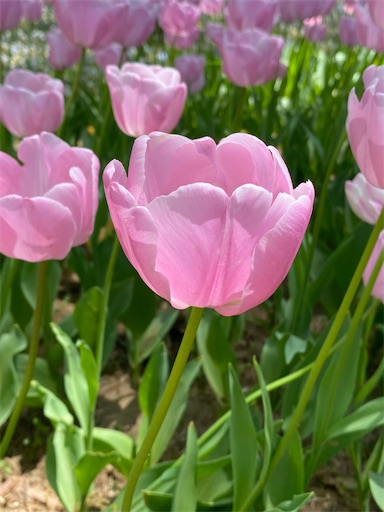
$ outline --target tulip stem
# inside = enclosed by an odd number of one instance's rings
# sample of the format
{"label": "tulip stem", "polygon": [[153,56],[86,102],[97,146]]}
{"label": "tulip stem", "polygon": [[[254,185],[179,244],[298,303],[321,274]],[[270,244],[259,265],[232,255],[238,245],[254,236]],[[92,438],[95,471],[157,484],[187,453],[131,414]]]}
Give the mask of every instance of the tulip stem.
{"label": "tulip stem", "polygon": [[86,50],[83,47],[80,60],[77,66],[77,69],[74,80],[71,94],[66,103],[64,118],[61,126],[57,133],[60,138],[62,138],[64,131],[65,126],[68,121],[68,117],[71,109],[76,97],[80,80],[81,75],[85,60],[85,54]]}
{"label": "tulip stem", "polygon": [[193,306],[187,326],[165,389],[159,404],[153,416],[148,430],[133,465],[129,475],[123,502],[122,511],[126,512],[130,511],[134,492],[140,475],[146,461],[167,413],[181,378],[194,342],[197,330],[204,310]]}
{"label": "tulip stem", "polygon": [[11,289],[14,278],[18,270],[20,264],[20,260],[15,259],[11,258],[7,258],[3,265],[2,272],[2,280],[3,286],[1,287],[0,302],[0,318],[2,318],[4,314],[6,309],[6,305],[8,298],[9,290]]}
{"label": "tulip stem", "polygon": [[273,457],[270,465],[264,479],[258,482],[245,501],[239,512],[250,510],[254,502],[258,497],[263,488],[280,461],[286,450],[300,422],[308,402],[317,379],[322,369],[334,342],[342,326],[361,281],[362,276],[380,233],[383,228],[384,218],[384,209],[383,209],[369,239],[365,249],[358,265],[328,334],[320,350],[302,391],[296,408],[292,416],[287,429],[280,442]]}
{"label": "tulip stem", "polygon": [[48,261],[43,261],[39,263],[38,272],[38,285],[36,306],[33,330],[30,342],[28,361],[22,385],[13,410],[11,415],[0,446],[0,459],[3,458],[8,449],[18,423],[19,418],[32,380],[39,347],[40,334],[44,308],[45,287],[48,265]]}
{"label": "tulip stem", "polygon": [[106,320],[108,309],[109,296],[113,277],[114,270],[120,245],[117,235],[115,233],[111,254],[109,260],[104,283],[101,310],[98,325],[98,329],[96,345],[96,356],[97,373],[100,378],[102,368],[104,340]]}

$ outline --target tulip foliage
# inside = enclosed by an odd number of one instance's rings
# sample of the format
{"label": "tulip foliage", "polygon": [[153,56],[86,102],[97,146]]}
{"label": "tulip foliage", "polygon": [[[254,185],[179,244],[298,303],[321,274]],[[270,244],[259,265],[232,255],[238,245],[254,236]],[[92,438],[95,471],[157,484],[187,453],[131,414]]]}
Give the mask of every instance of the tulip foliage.
{"label": "tulip foliage", "polygon": [[[350,501],[357,511],[384,510],[384,410],[383,383],[384,223],[384,36],[382,1],[289,0],[91,0],[0,0],[0,457],[5,459],[25,449],[13,441],[23,435],[24,419],[43,417],[46,478],[67,512],[91,510],[95,478],[109,465],[126,479],[105,504],[105,511],[300,511],[316,496],[316,478],[342,456],[355,475]],[[117,368],[124,371],[135,393],[139,413],[129,418],[129,406],[108,424],[100,412],[104,378]],[[184,435],[185,447],[174,441]]]}

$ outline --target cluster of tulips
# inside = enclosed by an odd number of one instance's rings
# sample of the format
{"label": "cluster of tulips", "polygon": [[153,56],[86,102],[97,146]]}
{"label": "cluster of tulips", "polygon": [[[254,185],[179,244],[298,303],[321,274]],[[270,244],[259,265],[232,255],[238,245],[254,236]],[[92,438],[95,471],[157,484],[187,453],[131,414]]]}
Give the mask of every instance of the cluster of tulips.
{"label": "cluster of tulips", "polygon": [[[384,4],[383,0],[347,1],[340,5],[334,0],[205,0],[195,1],[161,0],[56,0],[44,2],[37,0],[0,0],[0,31],[16,29],[23,18],[36,23],[47,8],[57,24],[47,32],[48,64],[59,72],[77,63],[80,70],[87,52],[92,51],[95,61],[103,70],[115,121],[121,132],[135,139],[127,171],[118,159],[105,163],[97,150],[70,144],[63,138],[71,118],[77,84],[73,85],[72,95],[66,98],[64,82],[47,74],[23,69],[10,69],[0,86],[0,123],[13,136],[18,160],[8,152],[0,151],[0,253],[5,257],[34,263],[67,258],[73,247],[85,244],[93,233],[100,198],[105,195],[114,229],[126,257],[149,288],[177,309],[212,309],[224,316],[240,315],[266,301],[284,281],[299,250],[311,218],[315,199],[315,188],[310,180],[294,186],[289,170],[278,149],[263,142],[254,134],[242,132],[230,134],[217,142],[207,133],[196,139],[170,133],[177,128],[189,95],[204,94],[206,58],[201,53],[181,53],[196,46],[204,33],[221,57],[223,75],[235,86],[252,87],[283,78],[289,65],[282,61],[285,37],[271,33],[279,22],[289,32],[292,22],[313,42],[326,38],[326,20],[337,14],[340,38],[345,44],[360,45],[379,53],[384,51]],[[344,188],[352,211],[365,222],[382,227],[363,273],[365,285],[376,272],[371,294],[384,303],[384,266],[376,268],[384,248],[383,206],[384,200],[384,65],[370,65],[363,73],[364,90],[360,99],[353,88],[349,96],[346,126],[350,146],[360,171]],[[172,67],[140,60],[127,62],[127,49],[145,45],[160,27],[167,52],[179,51]],[[12,432],[6,434],[3,456],[12,438]],[[147,445],[140,463],[142,468],[151,446]],[[105,167],[102,174],[103,187],[98,183],[101,164]],[[29,391],[27,382],[20,403]]]}

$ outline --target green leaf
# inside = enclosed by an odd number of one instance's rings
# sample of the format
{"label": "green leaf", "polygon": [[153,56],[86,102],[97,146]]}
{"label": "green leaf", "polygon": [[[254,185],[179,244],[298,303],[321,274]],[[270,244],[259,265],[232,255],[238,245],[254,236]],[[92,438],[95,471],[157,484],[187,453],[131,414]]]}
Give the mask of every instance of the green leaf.
{"label": "green leaf", "polygon": [[158,311],[153,319],[142,335],[134,341],[135,345],[136,356],[135,360],[136,364],[141,362],[148,358],[154,349],[164,338],[174,324],[179,314],[179,311],[172,308]]}
{"label": "green leaf", "polygon": [[273,414],[269,396],[261,369],[254,357],[253,361],[254,367],[256,372],[262,395],[264,419],[264,435],[263,458],[263,462],[259,477],[260,480],[264,479],[269,467],[272,451],[272,446],[274,434],[274,429]]}
{"label": "green leaf", "polygon": [[62,346],[64,350],[66,371],[64,377],[64,383],[67,396],[71,404],[84,431],[88,430],[88,422],[90,411],[89,395],[90,395],[86,378],[83,372],[79,353],[72,341],[65,332],[61,330],[58,326],[52,323],[51,328],[57,340]]}
{"label": "green leaf", "polygon": [[17,371],[14,362],[15,355],[21,352],[26,348],[28,344],[22,332],[19,329],[15,328],[10,333],[2,334],[0,337],[0,397],[0,425],[2,425],[7,419],[11,413],[15,403],[21,383],[19,380]]}
{"label": "green leaf", "polygon": [[186,366],[171,404],[165,419],[162,425],[152,448],[150,459],[152,464],[158,461],[167,447],[181,419],[186,408],[189,390],[191,385],[198,373],[200,368],[200,362],[197,360],[191,360]]}
{"label": "green leaf", "polygon": [[229,384],[231,409],[230,424],[230,443],[232,459],[233,482],[234,490],[234,510],[240,509],[245,500],[248,496],[253,488],[256,476],[256,470],[258,462],[258,450],[257,435],[248,406],[245,401],[236,373],[231,365],[229,367]]}
{"label": "green leaf", "polygon": [[151,420],[153,413],[165,387],[169,373],[169,367],[167,351],[164,343],[160,343],[154,350],[144,371],[140,385],[138,395],[138,399],[141,411],[146,415],[149,421]]}
{"label": "green leaf", "polygon": [[299,337],[292,334],[288,338],[284,346],[284,353],[286,364],[289,365],[297,354],[301,354],[306,352],[308,344],[308,340],[305,340]]}
{"label": "green leaf", "polygon": [[196,336],[197,345],[206,377],[218,400],[221,402],[228,399],[228,364],[236,365],[235,357],[228,338],[231,332],[230,328],[230,324],[226,325],[225,322],[229,318],[221,317],[215,311],[210,311],[202,317]]}
{"label": "green leaf", "polygon": [[69,431],[64,425],[58,424],[53,434],[48,441],[48,445],[46,461],[46,472],[48,480],[68,512],[73,512],[77,507],[81,499],[81,492],[73,468],[84,452],[84,446],[81,447],[81,440],[79,444],[79,435],[78,430],[71,427]]}
{"label": "green leaf", "polygon": [[301,512],[302,508],[313,496],[314,492],[306,493],[294,496],[292,500],[285,501],[281,503],[272,509],[268,509],[264,512]]}
{"label": "green leaf", "polygon": [[71,425],[74,423],[74,419],[64,402],[63,402],[52,392],[37,381],[33,380],[31,383],[31,387],[39,396],[41,400],[44,405],[43,411],[46,418],[47,418],[55,425],[58,423],[62,423],[67,425]]}
{"label": "green leaf", "polygon": [[158,512],[169,512],[171,511],[173,495],[168,493],[163,493],[148,491],[144,491],[143,493],[145,504],[150,510]]}
{"label": "green leaf", "polygon": [[347,339],[333,355],[329,364],[321,380],[316,396],[313,442],[313,456],[310,461],[309,466],[311,472],[318,466],[317,459],[321,452],[321,445],[329,436],[329,431],[332,427],[345,413],[352,399],[355,388],[358,366],[358,360],[357,355],[361,341],[361,328],[358,328],[354,337],[349,344],[349,335],[347,335]]}
{"label": "green leaf", "polygon": [[380,473],[370,472],[369,475],[369,486],[373,497],[377,505],[382,512],[384,512],[384,472]]}
{"label": "green leaf", "polygon": [[304,487],[304,460],[300,436],[296,432],[288,448],[270,477],[264,489],[264,503],[267,509],[280,506],[278,504],[287,500],[290,500],[292,496],[303,493]]}
{"label": "green leaf", "polygon": [[131,460],[133,458],[134,450],[134,442],[132,438],[125,433],[115,430],[98,427],[94,427],[93,432],[92,430],[93,446],[94,450],[103,452],[116,451],[119,455],[127,460]]}
{"label": "green leaf", "polygon": [[321,452],[317,458],[316,465],[312,468],[315,470],[340,451],[349,446],[355,441],[362,438],[368,433],[373,430],[384,425],[384,417],[383,413],[384,407],[384,398],[380,397],[364,404],[354,412],[338,421],[336,424],[331,427],[328,433],[327,440],[323,443]]}
{"label": "green leaf", "polygon": [[370,431],[380,426],[384,425],[384,417],[383,413],[384,407],[384,397],[379,397],[364,404],[352,413],[335,423],[328,432],[328,440],[332,440],[346,436],[355,434],[362,437]]}
{"label": "green leaf", "polygon": [[77,343],[77,347],[80,353],[80,357],[81,365],[82,370],[87,382],[89,394],[89,406],[92,410],[95,408],[99,387],[99,381],[97,368],[95,359],[92,350],[84,341],[80,340]]}
{"label": "green leaf", "polygon": [[188,428],[186,448],[185,454],[179,474],[176,484],[175,494],[174,495],[172,505],[172,511],[177,512],[195,512],[196,508],[196,474],[197,452],[197,435],[193,423],[191,423]]}
{"label": "green leaf", "polygon": [[83,294],[77,302],[73,316],[80,338],[86,342],[89,347],[94,348],[97,340],[99,320],[100,315],[104,314],[102,310],[103,293],[101,289],[97,287],[92,287]]}

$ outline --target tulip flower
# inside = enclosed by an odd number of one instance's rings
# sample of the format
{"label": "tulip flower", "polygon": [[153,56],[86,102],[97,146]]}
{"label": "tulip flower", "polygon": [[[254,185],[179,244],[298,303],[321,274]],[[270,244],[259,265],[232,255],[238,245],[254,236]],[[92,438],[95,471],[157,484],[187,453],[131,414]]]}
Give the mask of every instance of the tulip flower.
{"label": "tulip flower", "polygon": [[6,77],[3,85],[0,85],[0,120],[11,133],[18,137],[25,137],[45,131],[55,131],[61,124],[64,114],[64,86],[61,80],[51,78],[50,76],[42,73],[34,73],[30,71],[21,69],[16,69],[9,72]]}
{"label": "tulip flower", "polygon": [[22,9],[23,7],[23,16],[28,20],[32,22],[36,22],[41,19],[42,13],[42,0],[23,0]]}
{"label": "tulip flower", "polygon": [[181,55],[175,59],[175,67],[180,73],[182,80],[187,84],[189,93],[194,94],[198,92],[203,88],[205,83],[204,72],[205,59],[203,56],[195,55],[189,54],[191,55]]}
{"label": "tulip flower", "polygon": [[362,173],[358,173],[354,179],[345,183],[345,190],[347,199],[352,210],[359,218],[368,223],[375,225],[381,212],[384,207],[384,189],[378,188],[370,184],[366,179]]}
{"label": "tulip flower", "polygon": [[13,29],[20,23],[23,13],[23,9],[21,0],[0,0],[0,32],[7,30]]}
{"label": "tulip flower", "polygon": [[53,134],[44,132],[25,139],[19,144],[18,157],[24,166],[4,152],[0,152],[0,253],[10,257],[32,262],[65,258],[72,247],[85,243],[93,231],[98,201],[98,183],[99,161],[90,149],[71,147]]}
{"label": "tulip flower", "polygon": [[[379,256],[384,249],[384,229],[380,234],[363,274],[363,281],[366,286],[371,276],[374,267]],[[379,300],[384,303],[384,266],[382,266],[376,279],[374,286],[372,290],[371,295]]]}
{"label": "tulip flower", "polygon": [[169,0],[160,10],[158,17],[158,21],[160,26],[164,32],[166,43],[179,49],[185,49],[190,47],[197,39],[199,35],[198,21],[200,14],[200,10],[198,7],[186,2],[178,2],[178,0]]}
{"label": "tulip flower", "polygon": [[383,31],[384,31],[384,4],[383,0],[368,0],[368,5],[372,20],[376,25],[377,27]]}
{"label": "tulip flower", "polygon": [[193,140],[180,136],[156,132],[135,140],[130,161],[128,177],[121,163],[115,160],[109,163],[104,172],[104,186],[111,217],[121,244],[127,257],[148,286],[178,309],[194,306],[201,308],[209,307],[226,316],[239,314],[258,305],[270,297],[285,278],[300,246],[312,212],[314,197],[313,185],[309,181],[293,188],[290,174],[278,151],[251,135],[242,133],[230,135],[217,144],[209,137]]}
{"label": "tulip flower", "polygon": [[96,63],[100,67],[105,71],[106,67],[109,65],[119,65],[122,54],[123,48],[119,43],[113,43],[107,47],[98,50],[94,50],[94,58]]}
{"label": "tulip flower", "polygon": [[357,31],[356,21],[354,17],[344,15],[340,17],[339,26],[339,35],[340,39],[344,44],[353,46],[359,44],[359,39]]}
{"label": "tulip flower", "polygon": [[110,93],[113,111],[116,122],[122,132],[134,137],[156,130],[169,132],[175,128],[182,114],[187,94],[187,87],[185,83],[181,83],[180,73],[175,68],[148,65],[140,63],[125,63],[120,70],[117,66],[106,66],[106,78]]}
{"label": "tulip flower", "polygon": [[105,0],[78,1],[76,0],[54,0],[54,10],[58,26],[70,42],[83,48],[96,49],[106,47],[114,41],[116,24],[121,7],[116,3]]}
{"label": "tulip flower", "polygon": [[326,38],[327,34],[327,28],[323,21],[322,15],[316,17],[304,20],[304,34],[307,39],[314,42],[318,42],[322,41]]}
{"label": "tulip flower", "polygon": [[200,0],[199,6],[202,13],[206,14],[207,15],[214,15],[221,14],[223,10],[223,8],[224,0]]}
{"label": "tulip flower", "polygon": [[242,31],[236,31],[229,29],[225,29],[212,32],[218,44],[218,48],[223,61],[222,65],[224,74],[235,84],[241,86],[259,85],[267,82],[280,76],[285,72],[280,62],[281,55],[284,44],[284,38],[270,35],[265,32],[258,29],[249,29]]}
{"label": "tulip flower", "polygon": [[383,135],[384,131],[384,66],[377,67],[373,65],[367,68],[363,74],[363,78],[365,90],[360,101],[358,99],[354,89],[350,93],[348,101],[348,114],[346,122],[346,127],[351,149],[358,166],[369,183],[375,187],[384,188],[384,139]]}
{"label": "tulip flower", "polygon": [[114,29],[115,35],[113,40],[125,48],[132,47],[136,47],[144,44],[148,39],[155,29],[156,15],[155,8],[150,4],[141,3],[137,1],[130,1],[126,0],[121,4],[121,8]]}
{"label": "tulip flower", "polygon": [[323,16],[329,13],[335,7],[336,0],[279,0],[278,8],[283,21],[290,23],[297,20],[302,20],[318,16]]}
{"label": "tulip flower", "polygon": [[277,8],[277,0],[255,0],[251,2],[248,0],[228,0],[226,19],[229,27],[236,30],[241,30],[249,28],[258,28],[271,33],[275,20],[275,15]]}
{"label": "tulip flower", "polygon": [[64,35],[58,27],[53,27],[47,34],[47,38],[49,49],[48,59],[50,64],[53,69],[62,70],[75,64],[81,59],[81,48],[70,42]]}
{"label": "tulip flower", "polygon": [[360,44],[364,46],[369,49],[372,49],[379,53],[384,51],[384,31],[377,26],[372,19],[368,6],[364,5],[355,5],[356,25]]}

